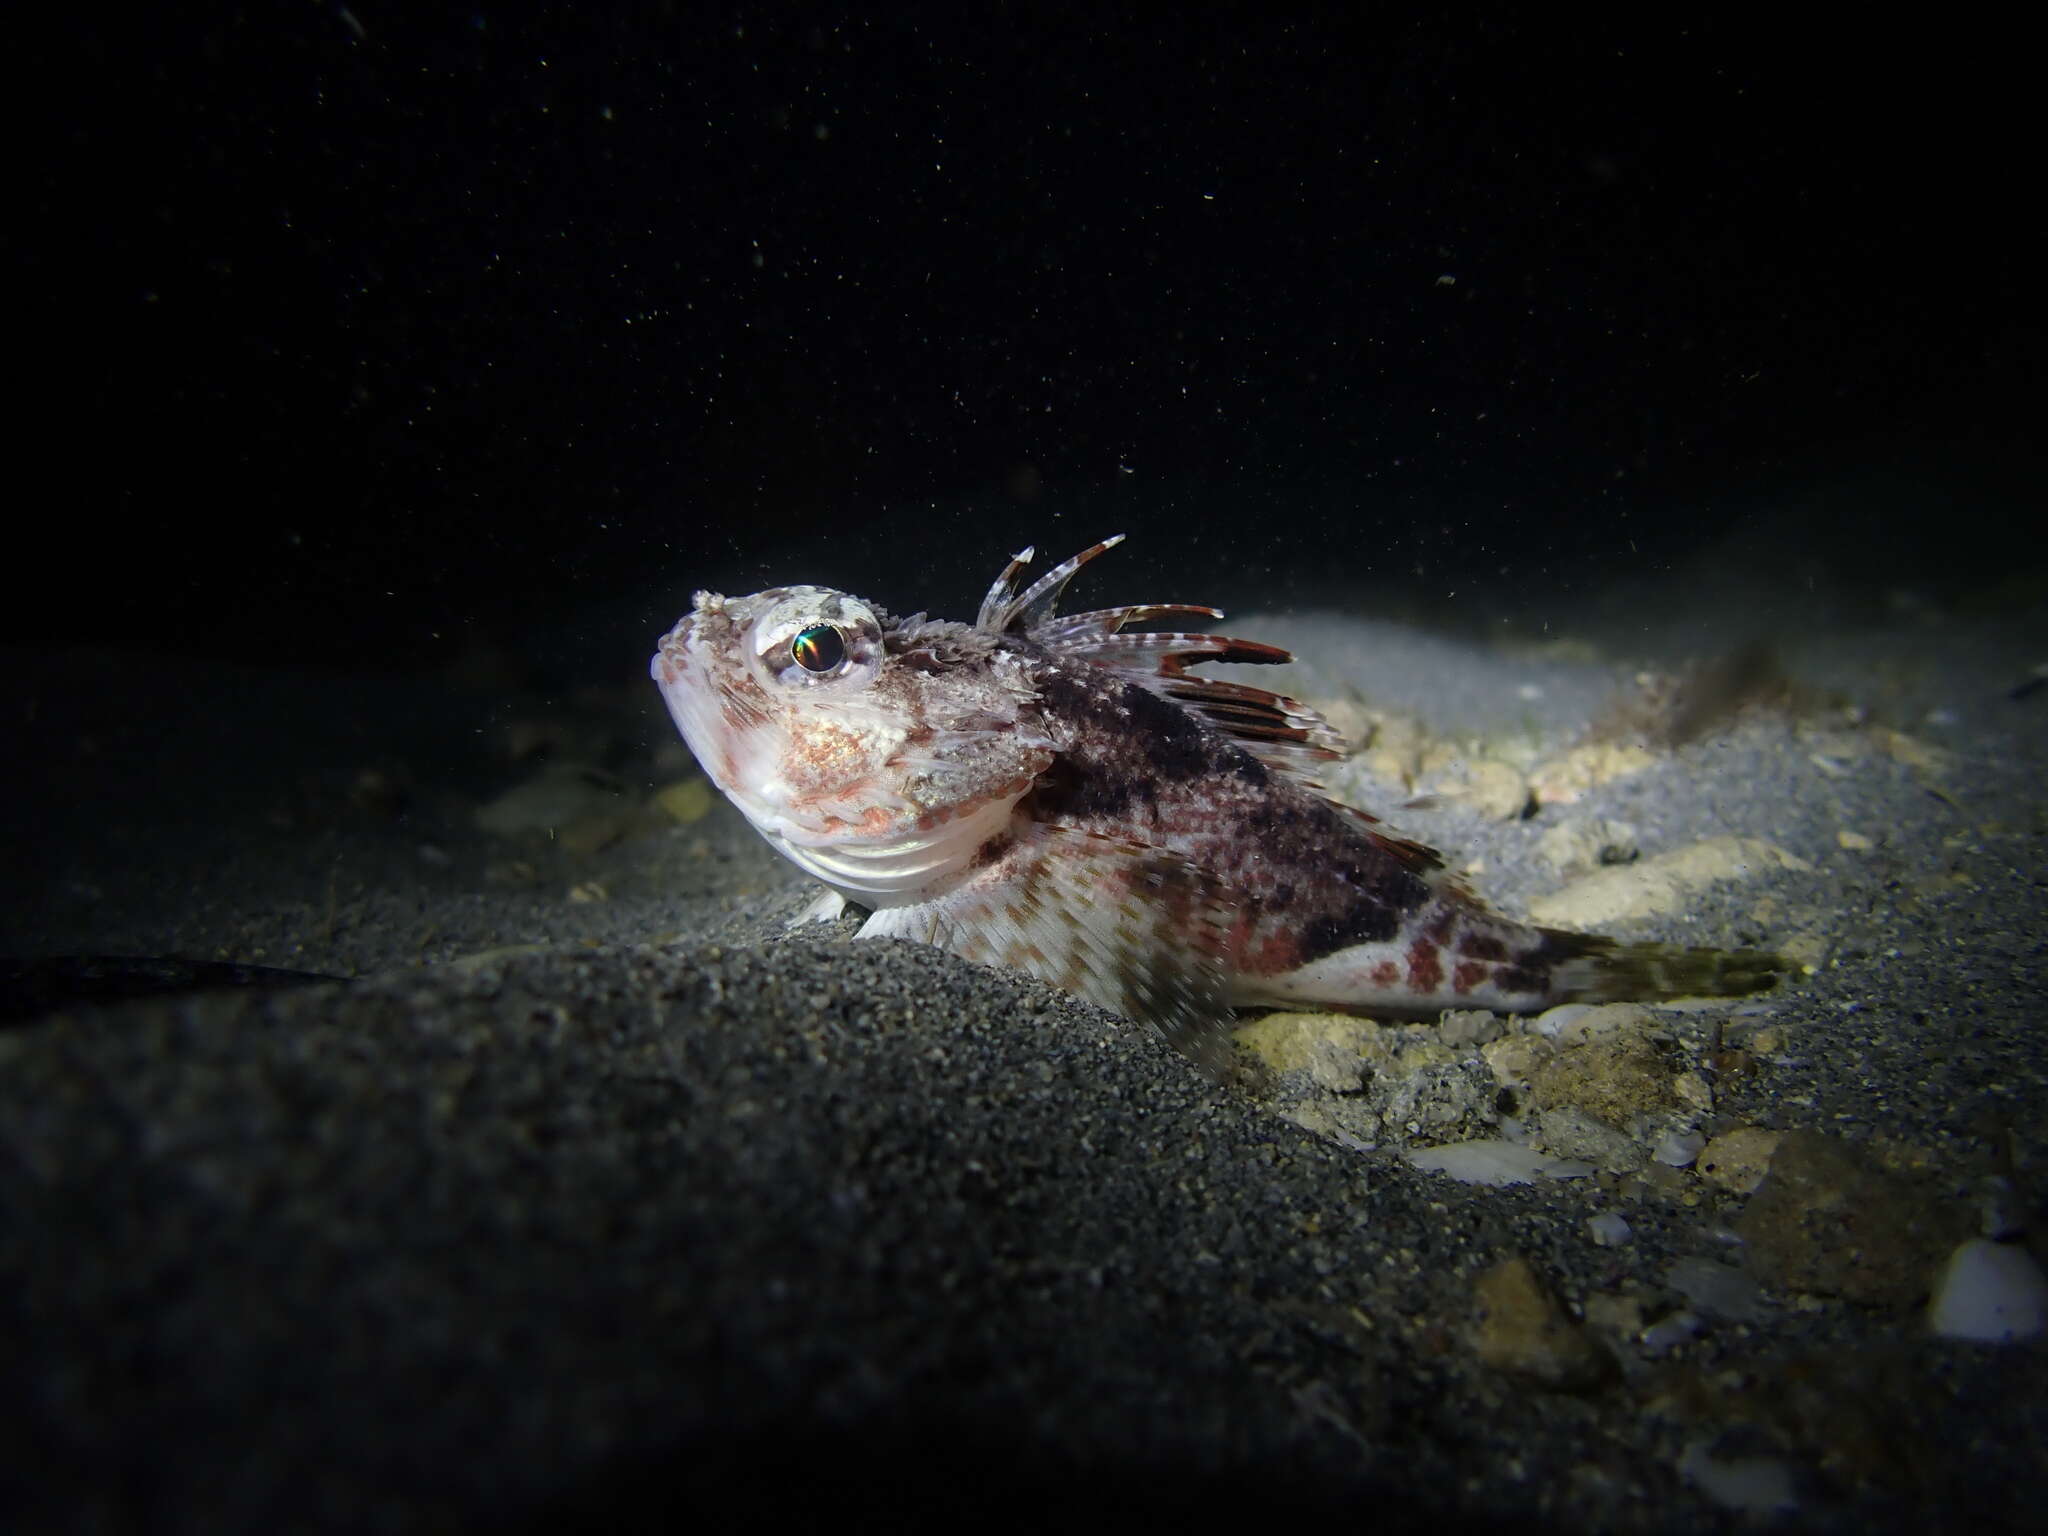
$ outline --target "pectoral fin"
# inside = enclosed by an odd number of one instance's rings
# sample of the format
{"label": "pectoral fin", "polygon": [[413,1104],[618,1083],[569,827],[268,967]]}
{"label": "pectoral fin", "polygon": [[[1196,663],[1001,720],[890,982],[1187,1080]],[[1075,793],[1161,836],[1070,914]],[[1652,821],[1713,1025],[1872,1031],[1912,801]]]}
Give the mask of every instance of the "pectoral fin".
{"label": "pectoral fin", "polygon": [[1018,968],[1114,1012],[1153,1025],[1180,1051],[1213,1073],[1228,1060],[1229,1017],[1226,956],[1231,906],[1215,877],[1173,852],[1147,843],[1055,825],[1019,821],[1006,848],[945,895],[919,904],[878,910],[864,923],[858,938],[897,936],[932,944],[979,963]]}

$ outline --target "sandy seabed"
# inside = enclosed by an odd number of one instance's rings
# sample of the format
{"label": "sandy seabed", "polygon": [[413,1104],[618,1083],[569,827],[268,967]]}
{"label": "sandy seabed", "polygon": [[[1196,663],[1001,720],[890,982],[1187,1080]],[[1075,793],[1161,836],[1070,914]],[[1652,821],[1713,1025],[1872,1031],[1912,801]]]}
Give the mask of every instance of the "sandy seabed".
{"label": "sandy seabed", "polygon": [[[1583,1176],[1488,1188],[1412,1167],[1428,1127],[1331,1136],[1304,1128],[1395,1076],[1207,1079],[1143,1031],[1035,983],[901,943],[852,944],[844,926],[780,937],[803,889],[722,802],[648,801],[689,772],[650,691],[636,684],[568,706],[426,682],[350,681],[167,664],[139,699],[112,657],[16,657],[9,677],[46,745],[21,789],[23,897],[7,926],[12,956],[173,955],[348,976],[351,982],[100,1004],[82,992],[0,1033],[0,1278],[13,1423],[0,1490],[9,1528],[215,1530],[502,1523],[717,1510],[728,1523],[932,1517],[1026,1526],[1140,1510],[1641,1530],[1720,1530],[1736,1508],[1790,1508],[1805,1525],[1856,1531],[2020,1528],[2047,1488],[2048,1402],[2037,1342],[1994,1346],[1933,1336],[1925,1300],[1953,1247],[1980,1234],[2022,1253],[2041,1238],[2048,1062],[2040,1031],[2047,707],[2025,623],[1927,612],[1789,631],[1772,650],[1781,689],[1571,799],[1503,820],[1453,793],[1390,820],[1442,848],[1490,901],[1525,914],[1571,883],[1541,840],[1567,823],[1623,823],[1642,862],[1721,838],[1759,841],[1790,856],[1614,928],[1629,937],[1788,948],[1803,974],[1762,1001],[1652,1017],[1649,1056],[1708,1085],[1651,1129],[1776,1131],[1799,1156],[1751,1191],[1616,1145]],[[1228,626],[1302,651],[1296,687],[1521,771],[1529,782],[1660,670],[1750,640],[1739,614],[1691,616],[1682,640],[1604,609],[1590,645],[1487,644],[1328,615]],[[550,832],[486,835],[475,813],[511,785],[557,796]],[[1440,1032],[1424,1065],[1473,1080],[1490,1069],[1471,1035]],[[1545,1145],[1540,1103],[1506,1091],[1489,1132]],[[551,769],[508,760],[508,739],[549,747]]]}

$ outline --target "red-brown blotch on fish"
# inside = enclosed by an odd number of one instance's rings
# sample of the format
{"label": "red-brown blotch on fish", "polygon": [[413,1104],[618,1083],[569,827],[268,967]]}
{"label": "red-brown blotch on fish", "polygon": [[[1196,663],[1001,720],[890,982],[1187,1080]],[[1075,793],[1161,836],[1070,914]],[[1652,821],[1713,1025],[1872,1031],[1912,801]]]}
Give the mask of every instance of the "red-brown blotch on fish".
{"label": "red-brown blotch on fish", "polygon": [[1128,1017],[1152,1023],[1188,1053],[1214,1062],[1233,1007],[1304,1005],[1411,1017],[1452,1006],[1532,1012],[1561,1002],[1744,994],[1772,984],[1784,963],[1770,954],[1636,944],[1522,924],[1491,911],[1446,872],[1435,851],[1389,835],[1368,814],[1325,798],[1312,775],[1343,743],[1313,709],[1268,691],[1187,674],[1199,662],[1289,662],[1286,650],[1202,632],[1127,632],[1125,626],[1170,617],[1221,618],[1219,610],[1184,604],[1135,605],[1057,617],[1054,604],[1070,578],[1122,536],[1095,545],[1018,590],[1033,550],[1016,556],[990,589],[974,625],[891,615],[846,593],[800,585],[733,599],[701,591],[654,656],[651,673],[697,762],[777,850],[829,887],[812,914],[831,917],[848,902],[870,911],[858,937],[904,936],[982,963],[1016,967]]}

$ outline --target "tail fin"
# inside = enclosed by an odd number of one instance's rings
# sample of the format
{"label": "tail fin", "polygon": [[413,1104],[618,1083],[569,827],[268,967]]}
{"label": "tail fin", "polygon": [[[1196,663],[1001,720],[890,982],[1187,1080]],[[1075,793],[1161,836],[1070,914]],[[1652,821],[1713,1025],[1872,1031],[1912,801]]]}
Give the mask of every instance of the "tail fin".
{"label": "tail fin", "polygon": [[1651,943],[1627,943],[1601,937],[1546,930],[1561,946],[1568,945],[1571,957],[1558,964],[1554,972],[1555,992],[1560,1001],[1589,1002],[1629,1001],[1646,1002],[1688,997],[1735,997],[1766,991],[1792,971],[1792,963],[1780,955],[1755,949],[1722,950]]}

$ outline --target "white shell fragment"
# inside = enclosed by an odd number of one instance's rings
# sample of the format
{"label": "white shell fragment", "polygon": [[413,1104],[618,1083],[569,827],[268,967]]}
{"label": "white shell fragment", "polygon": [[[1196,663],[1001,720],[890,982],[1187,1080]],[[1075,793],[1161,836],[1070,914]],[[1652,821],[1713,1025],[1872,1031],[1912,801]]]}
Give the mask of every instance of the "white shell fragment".
{"label": "white shell fragment", "polygon": [[1929,1305],[1929,1324],[1938,1336],[1978,1342],[2005,1343],[2036,1337],[2048,1326],[2048,1278],[2026,1248],[1975,1238],[1960,1245],[1943,1268]]}
{"label": "white shell fragment", "polygon": [[1551,1157],[1530,1148],[1506,1141],[1478,1140],[1417,1150],[1409,1154],[1410,1163],[1421,1170],[1445,1173],[1461,1182],[1495,1187],[1535,1182],[1539,1177],[1576,1178],[1589,1176],[1594,1170],[1590,1164]]}
{"label": "white shell fragment", "polygon": [[1800,1507],[1796,1472],[1792,1464],[1778,1457],[1763,1455],[1719,1456],[1703,1441],[1690,1444],[1677,1462],[1680,1474],[1717,1505],[1751,1516],[1767,1516],[1794,1512]]}
{"label": "white shell fragment", "polygon": [[1672,1130],[1664,1133],[1657,1142],[1653,1154],[1658,1161],[1672,1167],[1684,1168],[1692,1165],[1706,1145],[1706,1138],[1695,1130]]}

